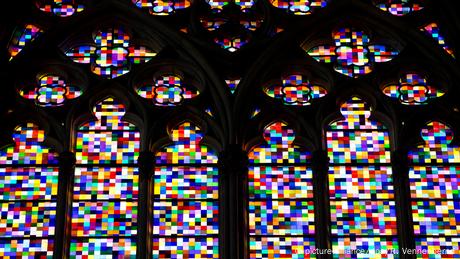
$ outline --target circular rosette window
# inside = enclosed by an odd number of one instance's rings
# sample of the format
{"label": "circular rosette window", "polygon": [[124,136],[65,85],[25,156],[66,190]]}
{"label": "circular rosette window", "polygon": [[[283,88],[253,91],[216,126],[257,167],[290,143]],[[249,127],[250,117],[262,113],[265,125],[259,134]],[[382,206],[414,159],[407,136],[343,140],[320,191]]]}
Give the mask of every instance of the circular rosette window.
{"label": "circular rosette window", "polygon": [[414,106],[415,105],[426,105],[432,100],[443,96],[445,92],[432,86],[428,84],[427,79],[422,75],[414,73],[408,73],[401,77],[398,83],[394,83],[387,84],[383,87],[382,92],[389,97],[393,98],[398,99],[401,104]]}
{"label": "circular rosette window", "polygon": [[153,81],[149,81],[142,84],[137,89],[137,94],[142,97],[150,100],[157,106],[178,106],[184,103],[186,100],[191,99],[199,95],[201,93],[188,83],[184,81],[181,77],[175,74],[171,73],[166,73],[155,77]]}
{"label": "circular rosette window", "polygon": [[268,84],[264,89],[265,94],[273,98],[282,100],[283,104],[287,105],[300,106],[306,106],[311,104],[312,100],[321,98],[327,95],[328,91],[324,87],[309,81],[304,75],[297,74],[293,74],[287,76]]}
{"label": "circular rosette window", "polygon": [[64,105],[66,101],[71,100],[77,98],[82,95],[82,90],[81,86],[75,85],[68,79],[64,76],[59,75],[55,74],[46,74],[44,75],[39,75],[36,82],[32,83],[27,83],[21,86],[18,90],[19,95],[26,99],[33,100],[36,105],[43,107],[55,107]]}

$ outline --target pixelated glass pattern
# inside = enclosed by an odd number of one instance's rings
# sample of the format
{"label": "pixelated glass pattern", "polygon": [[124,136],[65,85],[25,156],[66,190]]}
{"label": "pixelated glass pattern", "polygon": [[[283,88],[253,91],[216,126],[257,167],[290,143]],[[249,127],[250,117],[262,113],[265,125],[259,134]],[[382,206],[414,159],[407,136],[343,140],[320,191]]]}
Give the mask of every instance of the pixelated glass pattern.
{"label": "pixelated glass pattern", "polygon": [[[377,259],[390,258],[394,259],[399,258],[399,247],[396,238],[390,238],[380,237],[370,238],[350,237],[348,238],[334,238],[332,241],[332,248],[334,252],[333,257],[335,259],[351,259],[355,258],[370,259]],[[364,253],[354,254],[349,251],[367,251]]]}
{"label": "pixelated glass pattern", "polygon": [[138,8],[147,9],[148,9],[150,14],[153,15],[164,16],[173,14],[178,10],[184,9],[190,7],[192,1],[188,0],[132,0],[132,1]]}
{"label": "pixelated glass pattern", "polygon": [[453,49],[447,43],[444,36],[441,34],[441,30],[438,24],[436,23],[430,23],[420,28],[421,30],[431,37],[443,48],[445,52],[454,58],[455,58],[455,54]]}
{"label": "pixelated glass pattern", "polygon": [[131,36],[121,27],[114,27],[96,31],[93,35],[93,42],[86,45],[79,45],[65,51],[65,54],[76,63],[91,64],[91,68],[92,72],[98,75],[109,78],[116,78],[129,72],[132,64],[139,64],[147,62],[157,55],[156,53],[144,46],[135,45],[131,43]]}
{"label": "pixelated glass pattern", "polygon": [[336,30],[331,34],[335,45],[322,45],[311,48],[306,51],[312,57],[319,62],[330,63],[334,63],[334,68],[337,72],[350,77],[357,77],[372,72],[375,63],[387,62],[396,57],[399,53],[399,51],[392,47],[381,44],[370,44],[372,39],[363,31],[353,28],[346,27]]}
{"label": "pixelated glass pattern", "polygon": [[424,8],[423,3],[419,0],[375,0],[374,2],[377,7],[382,10],[388,12],[393,15],[398,16],[402,16],[415,12],[422,10]]}
{"label": "pixelated glass pattern", "polygon": [[26,46],[28,44],[37,38],[44,32],[43,29],[36,25],[30,24],[28,24],[23,27],[25,28],[17,29],[16,29],[9,44],[8,51],[8,52],[10,56],[10,61],[18,55]]}
{"label": "pixelated glass pattern", "polygon": [[112,98],[107,98],[95,106],[93,110],[96,120],[83,124],[77,133],[76,147],[76,156],[78,164],[109,164],[113,163],[122,164],[135,164],[140,151],[140,134],[134,125],[121,119],[125,113],[125,107]]}
{"label": "pixelated glass pattern", "polygon": [[73,15],[84,10],[84,5],[80,4],[79,5],[79,0],[37,0],[36,3],[37,7],[42,11],[48,13],[53,14],[59,17],[68,17]]}
{"label": "pixelated glass pattern", "polygon": [[171,131],[170,137],[174,144],[165,148],[164,150],[157,153],[155,158],[157,164],[213,164],[217,163],[218,158],[216,153],[208,147],[200,144],[204,134],[202,133],[200,128],[189,122],[184,122]]}
{"label": "pixelated glass pattern", "polygon": [[424,249],[432,251],[445,249],[445,253],[432,253],[433,256],[422,255],[417,258],[456,258],[449,255],[458,254],[459,248],[460,222],[460,200],[459,194],[460,190],[459,185],[460,178],[458,164],[460,161],[460,147],[452,145],[454,135],[452,129],[445,124],[438,121],[432,121],[422,128],[421,135],[425,143],[414,149],[409,152],[408,158],[411,165],[409,171],[409,178],[412,202],[412,215],[417,248]]}
{"label": "pixelated glass pattern", "polygon": [[397,84],[392,83],[384,87],[382,91],[386,95],[392,98],[398,99],[402,104],[407,105],[424,105],[428,104],[430,100],[435,98],[442,97],[445,93],[444,91],[436,89],[435,87],[431,86],[427,83],[427,79],[423,76],[419,74],[413,73],[409,73],[402,76]]}
{"label": "pixelated glass pattern", "polygon": [[66,80],[59,76],[55,75],[46,75],[41,77],[38,81],[38,85],[34,87],[25,87],[19,90],[19,94],[24,98],[35,101],[36,105],[44,107],[51,107],[62,106],[66,100],[69,100],[77,98],[83,93],[79,87],[67,84]]}
{"label": "pixelated glass pattern", "polygon": [[315,258],[307,252],[314,247],[315,221],[313,195],[313,173],[308,164],[311,159],[311,153],[294,144],[295,135],[294,130],[285,123],[277,120],[266,127],[263,134],[266,143],[254,147],[248,154],[250,165],[248,169],[248,187],[249,201],[248,210],[250,258]]}
{"label": "pixelated glass pattern", "polygon": [[219,174],[216,166],[218,159],[217,154],[207,146],[200,143],[204,135],[199,127],[186,120],[170,130],[170,138],[173,143],[157,152],[155,157],[156,165],[153,180],[152,192],[153,196],[152,236],[153,240],[153,258],[219,258],[219,246],[218,241],[219,227],[218,223],[219,213],[218,201],[219,195]]}
{"label": "pixelated glass pattern", "polygon": [[125,107],[111,97],[109,97],[96,104],[93,110],[95,119],[81,125],[76,135],[75,148],[77,164],[74,175],[71,230],[72,239],[70,246],[70,253],[72,257],[81,258],[93,257],[102,258],[110,258],[114,256],[118,258],[135,257],[136,252],[139,182],[138,170],[135,166],[140,150],[140,133],[134,124],[124,121]]}
{"label": "pixelated glass pattern", "polygon": [[0,239],[0,257],[3,258],[53,258],[53,250],[54,244],[52,239],[23,239],[19,240],[13,239]]}
{"label": "pixelated glass pattern", "polygon": [[178,238],[153,238],[153,259],[171,258],[203,259],[201,258],[218,259],[219,255],[218,239],[213,237],[180,237]]}
{"label": "pixelated glass pattern", "polygon": [[269,86],[264,89],[264,92],[269,96],[273,98],[282,100],[285,105],[304,106],[310,105],[312,100],[317,99],[323,97],[327,95],[327,91],[324,87],[317,85],[312,84],[302,75],[298,74],[294,74],[282,78],[282,84],[274,84]]}
{"label": "pixelated glass pattern", "polygon": [[30,122],[16,127],[12,136],[15,144],[0,150],[0,236],[0,258],[39,258],[52,257],[53,249],[53,242],[55,230],[56,204],[58,185],[58,154],[43,145],[45,134],[36,124]]}
{"label": "pixelated glass pattern", "polygon": [[327,6],[329,0],[311,0],[313,1],[305,0],[271,0],[270,2],[273,6],[277,8],[284,9],[288,12],[295,15],[307,15],[311,14],[317,9],[323,8]]}
{"label": "pixelated glass pattern", "polygon": [[434,259],[455,258],[459,258],[460,244],[460,238],[452,237],[430,237],[426,238],[415,238],[416,249],[422,250],[422,251],[426,249],[427,253],[423,253],[417,254],[417,259]]}
{"label": "pixelated glass pattern", "polygon": [[264,163],[275,163],[279,164],[286,163],[306,163],[311,159],[311,153],[304,151],[299,147],[293,144],[295,136],[294,130],[283,122],[274,122],[266,127],[263,134],[266,143],[256,147],[250,151],[248,155],[251,162],[255,164]]}
{"label": "pixelated glass pattern", "polygon": [[160,106],[174,106],[181,105],[185,100],[194,98],[200,94],[198,90],[193,89],[184,83],[182,79],[179,76],[171,74],[172,75],[163,75],[159,77],[154,80],[153,84],[149,84],[138,88],[137,91],[138,95],[146,99],[152,100],[155,105]]}
{"label": "pixelated glass pattern", "polygon": [[342,104],[340,109],[342,118],[332,122],[326,132],[327,151],[330,161],[328,178],[331,222],[331,232],[333,240],[333,247],[339,249],[334,258],[357,258],[345,250],[362,249],[367,250],[370,254],[363,254],[364,258],[396,258],[391,254],[382,254],[377,250],[385,248],[392,249],[398,247],[397,236],[396,204],[394,200],[394,191],[391,164],[391,151],[389,134],[385,126],[378,122],[370,119],[372,111],[371,107],[359,97],[354,96]]}
{"label": "pixelated glass pattern", "polygon": [[251,237],[249,242],[250,254],[250,259],[270,258],[305,259],[316,258],[316,255],[310,252],[315,249],[314,244],[314,238],[306,237]]}
{"label": "pixelated glass pattern", "polygon": [[136,254],[136,240],[131,238],[87,238],[89,239],[77,240],[72,240],[70,247],[70,258],[99,258],[103,259],[122,258],[135,258]]}

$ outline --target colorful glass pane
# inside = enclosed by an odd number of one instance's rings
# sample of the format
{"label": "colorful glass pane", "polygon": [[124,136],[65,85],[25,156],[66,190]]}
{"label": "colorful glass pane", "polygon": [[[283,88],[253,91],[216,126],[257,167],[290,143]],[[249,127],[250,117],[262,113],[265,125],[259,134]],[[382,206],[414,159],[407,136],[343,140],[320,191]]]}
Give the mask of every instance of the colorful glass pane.
{"label": "colorful glass pane", "polygon": [[91,68],[92,72],[98,75],[110,78],[116,78],[129,72],[131,64],[138,64],[148,62],[157,54],[144,46],[138,46],[131,44],[131,37],[122,27],[115,27],[101,30],[95,32],[93,37],[94,43],[74,47],[66,51],[65,54],[75,62],[80,63],[91,64]]}
{"label": "colorful glass pane", "polygon": [[318,61],[328,63],[335,62],[334,69],[340,73],[350,77],[355,77],[372,72],[374,63],[387,62],[391,60],[399,54],[399,51],[391,47],[379,44],[370,44],[370,39],[364,31],[358,30],[355,28],[341,28],[333,32],[332,37],[335,43],[335,47],[328,45],[317,46],[306,50],[308,54]]}
{"label": "colorful glass pane", "polygon": [[446,235],[455,236],[460,234],[460,201],[447,201],[426,200],[422,201],[412,201],[412,212],[414,224],[414,233],[417,235]]}
{"label": "colorful glass pane", "polygon": [[9,44],[8,51],[10,55],[10,61],[14,58],[25,48],[27,44],[31,42],[40,36],[43,32],[43,30],[39,27],[35,25],[31,24],[27,24],[24,28],[20,30],[16,30],[10,43]]}
{"label": "colorful glass pane", "polygon": [[14,239],[0,239],[0,258],[31,258],[29,259],[37,258],[52,258],[53,254],[53,240],[43,239],[35,239],[37,240],[25,239],[18,240]]}
{"label": "colorful glass pane", "polygon": [[297,146],[293,144],[294,138],[295,138],[294,131],[282,122],[276,122],[265,127],[264,136],[267,143],[259,146],[250,151],[248,156],[251,162],[256,163],[307,163],[311,156],[310,153],[303,151]]}
{"label": "colorful glass pane", "polygon": [[34,123],[28,123],[24,125],[16,127],[13,135],[13,139],[16,145],[0,150],[0,165],[27,165],[50,164],[58,164],[57,154],[50,149],[41,145],[45,138],[44,131],[39,129]]}
{"label": "colorful glass pane", "polygon": [[70,258],[99,258],[103,259],[122,258],[135,258],[136,254],[136,240],[127,238],[103,238],[105,239],[87,238],[89,239],[76,240],[72,240],[70,246]]}
{"label": "colorful glass pane", "polygon": [[202,259],[200,258],[219,259],[219,252],[218,239],[212,237],[202,238],[182,237],[177,238],[153,238],[153,259],[169,258],[173,258]]}
{"label": "colorful glass pane", "polygon": [[271,258],[299,259],[304,259],[317,258],[314,254],[315,249],[314,244],[314,238],[302,237],[252,237],[249,244],[250,250],[250,259]]}
{"label": "colorful glass pane", "polygon": [[396,216],[395,201],[360,201],[346,200],[344,201],[331,201],[331,228],[332,234],[337,235],[396,235],[397,233]]}
{"label": "colorful glass pane", "polygon": [[380,0],[376,1],[373,2],[375,2],[377,7],[384,11],[386,11],[396,16],[403,16],[413,12],[419,11],[423,9],[424,7],[420,1],[418,0]]}
{"label": "colorful glass pane", "polygon": [[328,4],[328,0],[315,0],[311,1],[305,0],[271,0],[270,2],[274,7],[282,9],[286,9],[289,12],[296,15],[308,15],[312,13],[315,9],[324,8]]}
{"label": "colorful glass pane", "polygon": [[62,17],[68,17],[73,15],[77,12],[80,12],[84,10],[84,6],[80,4],[78,4],[78,0],[77,1],[73,0],[38,0],[37,3],[37,7],[42,11],[47,13],[51,13],[57,16]]}
{"label": "colorful glass pane", "polygon": [[137,202],[119,201],[101,201],[97,202],[74,202],[72,212],[72,236],[95,236],[110,235],[115,236],[126,235],[128,236],[137,234]]}
{"label": "colorful glass pane", "polygon": [[332,242],[332,248],[334,252],[333,258],[338,259],[350,259],[354,258],[371,259],[393,258],[394,259],[399,258],[399,247],[396,238],[384,238],[380,237],[370,238],[351,237],[349,238],[334,238]]}
{"label": "colorful glass pane", "polygon": [[455,58],[455,54],[453,49],[446,43],[444,36],[441,35],[440,29],[437,23],[431,23],[427,25],[426,25],[420,29],[423,31],[429,36],[430,36],[450,55],[454,58]]}
{"label": "colorful glass pane", "polygon": [[102,200],[117,199],[136,199],[138,195],[138,175],[137,168],[123,167],[95,167],[81,168],[79,167],[75,169],[75,178],[73,196],[75,200],[94,200],[98,199]]}
{"label": "colorful glass pane", "polygon": [[228,79],[226,80],[225,80],[229,88],[231,93],[233,94],[235,93],[239,83],[240,83],[241,79]]}
{"label": "colorful glass pane", "polygon": [[199,95],[199,91],[195,90],[189,90],[187,86],[183,84],[181,78],[175,75],[164,75],[160,77],[155,79],[153,85],[147,85],[140,87],[137,91],[138,95],[144,98],[153,100],[154,104],[158,106],[176,106],[182,104],[184,100],[193,98]]}
{"label": "colorful glass pane", "polygon": [[175,11],[187,8],[191,5],[191,1],[187,0],[132,0],[133,3],[139,8],[145,8],[149,10],[150,14],[155,15],[163,16],[168,15],[175,13]]}
{"label": "colorful glass pane", "polygon": [[157,167],[155,168],[153,193],[155,198],[164,199],[218,199],[218,170],[214,167],[183,167],[171,166],[169,167]]}
{"label": "colorful glass pane", "polygon": [[308,198],[313,198],[312,173],[311,169],[305,166],[250,166],[248,175],[249,187],[249,199],[285,199]]}
{"label": "colorful glass pane", "polygon": [[54,227],[56,212],[56,202],[24,201],[22,202],[8,202],[0,203],[0,236],[5,237],[45,237],[54,235]]}
{"label": "colorful glass pane", "polygon": [[267,200],[269,201],[249,201],[249,229],[251,235],[296,235],[313,234],[315,233],[314,224],[314,216],[313,201],[297,201],[293,200],[289,201]]}
{"label": "colorful glass pane", "polygon": [[453,136],[452,130],[446,125],[442,123],[438,122],[430,122],[426,127],[422,129],[422,137],[426,142],[426,146],[421,146],[409,152],[409,160],[416,164],[445,163],[460,163],[460,148],[456,147],[453,147],[449,145],[452,142]]}
{"label": "colorful glass pane", "polygon": [[327,90],[320,86],[310,84],[310,82],[301,75],[289,75],[291,76],[284,77],[282,81],[282,85],[273,85],[264,89],[264,92],[270,97],[283,100],[284,104],[288,105],[305,106],[311,104],[311,100],[323,97],[327,94]]}
{"label": "colorful glass pane", "polygon": [[390,167],[382,166],[334,166],[329,168],[329,192],[331,199],[351,199],[355,198],[360,199],[394,199],[394,193],[392,175],[392,171]]}
{"label": "colorful glass pane", "polygon": [[438,166],[440,167],[430,166],[431,167],[423,166],[415,166],[410,169],[409,175],[410,181],[411,197],[415,199],[419,198],[426,199],[460,199],[460,167],[456,166],[446,167]]}
{"label": "colorful glass pane", "polygon": [[391,154],[389,144],[389,139],[388,132],[383,132],[375,131],[371,132],[365,131],[355,131],[351,132],[347,131],[327,131],[327,145],[329,157],[331,157],[333,163],[349,163],[353,162],[364,163],[389,163]]}
{"label": "colorful glass pane", "polygon": [[156,164],[206,164],[217,163],[218,158],[214,151],[210,150],[207,146],[199,145],[203,135],[199,127],[193,125],[189,122],[185,122],[171,131],[170,138],[175,144],[164,149],[166,150],[156,153]]}
{"label": "colorful glass pane", "polygon": [[353,97],[341,106],[340,111],[344,118],[345,119],[339,120],[334,122],[329,125],[329,129],[334,130],[352,130],[354,129],[359,130],[382,129],[386,129],[387,128],[377,121],[369,120],[372,110],[370,106],[364,101],[357,97]]}
{"label": "colorful glass pane", "polygon": [[21,89],[19,92],[21,96],[27,99],[34,100],[38,106],[49,107],[60,106],[64,104],[65,100],[69,99],[73,99],[78,97],[83,93],[78,87],[72,86],[68,86],[65,81],[65,80],[58,76],[54,75],[47,75],[40,78],[39,82],[39,86],[32,90]]}
{"label": "colorful glass pane", "polygon": [[430,237],[428,238],[417,238],[415,241],[416,245],[416,249],[420,251],[426,251],[426,253],[418,253],[416,258],[423,259],[434,259],[455,258],[459,258],[460,252],[460,238],[442,237]]}
{"label": "colorful glass pane", "polygon": [[46,168],[15,168],[8,167],[4,168],[0,168],[0,200],[51,200],[56,198],[58,185],[58,168],[54,167]]}
{"label": "colorful glass pane", "polygon": [[384,94],[388,96],[399,100],[402,104],[409,105],[419,105],[428,104],[429,100],[443,96],[445,93],[427,84],[427,81],[425,77],[421,75],[413,73],[409,73],[400,78],[399,84],[392,84],[388,85],[382,90]]}

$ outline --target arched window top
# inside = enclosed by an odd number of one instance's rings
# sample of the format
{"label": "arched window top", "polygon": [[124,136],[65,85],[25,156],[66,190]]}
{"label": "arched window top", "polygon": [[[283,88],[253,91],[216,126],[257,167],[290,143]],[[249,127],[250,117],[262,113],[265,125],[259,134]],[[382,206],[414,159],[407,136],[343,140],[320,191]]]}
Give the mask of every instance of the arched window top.
{"label": "arched window top", "polygon": [[308,152],[301,149],[300,147],[293,144],[295,138],[295,134],[293,129],[283,122],[278,121],[270,124],[264,130],[263,136],[266,142],[266,143],[252,149],[249,153],[249,158],[252,163],[305,163],[309,161],[311,154]]}
{"label": "arched window top", "polygon": [[156,154],[156,164],[198,164],[217,163],[218,159],[217,154],[207,146],[199,144],[201,141],[204,135],[199,127],[189,122],[184,122],[172,130],[170,134],[170,138],[174,143],[174,144],[165,148]]}
{"label": "arched window top", "polygon": [[360,98],[355,96],[346,102],[343,103],[340,109],[340,111],[344,118],[330,124],[329,129],[343,130],[360,129],[385,129],[385,126],[379,122],[371,120],[369,120],[372,110],[370,106],[364,101]]}
{"label": "arched window top", "polygon": [[45,134],[43,130],[40,130],[36,124],[32,123],[28,123],[23,125],[16,127],[12,136],[15,143],[14,147],[9,147],[0,151],[0,164],[20,164],[24,165],[27,164],[31,165],[46,164],[58,164],[57,154],[50,149],[43,146],[42,144],[45,138]]}
{"label": "arched window top", "polygon": [[425,144],[409,152],[409,159],[414,163],[460,163],[460,147],[454,147],[450,145],[453,139],[453,131],[446,125],[438,121],[434,121],[427,124],[427,126],[422,129],[421,134],[422,138],[425,140]]}
{"label": "arched window top", "polygon": [[126,113],[124,105],[120,103],[111,97],[110,97],[94,105],[93,112],[97,120],[89,122],[81,126],[79,130],[133,130],[137,128],[134,125],[128,122],[122,120],[122,118]]}
{"label": "arched window top", "polygon": [[133,3],[139,8],[143,8],[148,9],[151,15],[165,16],[168,15],[174,14],[177,10],[184,9],[190,7],[191,3],[191,1],[187,0],[132,0]]}

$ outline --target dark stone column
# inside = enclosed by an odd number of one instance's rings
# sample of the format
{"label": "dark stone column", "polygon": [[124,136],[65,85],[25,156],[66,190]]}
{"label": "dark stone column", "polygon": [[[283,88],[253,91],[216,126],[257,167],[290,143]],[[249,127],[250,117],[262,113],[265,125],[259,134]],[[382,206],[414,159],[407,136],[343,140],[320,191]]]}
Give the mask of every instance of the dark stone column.
{"label": "dark stone column", "polygon": [[243,259],[247,257],[249,253],[248,244],[248,218],[247,214],[248,204],[247,186],[248,160],[247,154],[242,149],[241,145],[229,145],[219,156],[219,188],[220,202],[219,211],[220,233],[219,238],[221,246],[220,251],[220,258],[225,259]]}
{"label": "dark stone column", "polygon": [[400,246],[400,258],[412,258],[412,255],[406,255],[402,253],[402,248],[415,249],[414,230],[413,232],[412,216],[411,201],[409,179],[409,165],[407,155],[409,151],[403,150],[397,150],[392,153],[392,165],[395,194],[396,206],[397,210],[398,226],[399,248]]}
{"label": "dark stone column", "polygon": [[152,239],[151,238],[151,194],[151,183],[150,179],[152,178],[154,171],[154,153],[147,151],[142,151],[138,159],[139,173],[139,185],[138,208],[138,229],[137,252],[137,258],[150,258],[151,256]]}
{"label": "dark stone column", "polygon": [[[331,249],[330,240],[330,228],[329,224],[330,218],[329,201],[328,182],[329,158],[326,151],[318,150],[312,153],[313,186],[314,190],[315,219],[316,239],[316,248],[325,251],[327,249]],[[318,258],[332,258],[332,255],[323,254],[318,256]]]}
{"label": "dark stone column", "polygon": [[72,197],[73,191],[73,184],[75,165],[76,163],[75,154],[70,152],[62,152],[59,156],[59,165],[58,188],[56,222],[54,245],[54,254],[53,258],[57,259],[60,258],[66,258],[68,251],[70,242],[71,222]]}

